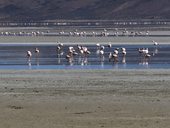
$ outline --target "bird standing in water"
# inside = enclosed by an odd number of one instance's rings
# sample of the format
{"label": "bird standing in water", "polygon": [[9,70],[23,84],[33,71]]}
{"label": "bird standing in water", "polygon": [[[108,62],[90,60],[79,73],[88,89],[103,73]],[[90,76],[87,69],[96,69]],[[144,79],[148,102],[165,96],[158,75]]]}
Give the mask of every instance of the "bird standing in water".
{"label": "bird standing in water", "polygon": [[38,48],[35,48],[35,53],[37,58],[38,57],[40,52]]}
{"label": "bird standing in water", "polygon": [[27,51],[28,62],[29,60],[30,62],[30,60],[32,56],[32,55],[31,51]]}

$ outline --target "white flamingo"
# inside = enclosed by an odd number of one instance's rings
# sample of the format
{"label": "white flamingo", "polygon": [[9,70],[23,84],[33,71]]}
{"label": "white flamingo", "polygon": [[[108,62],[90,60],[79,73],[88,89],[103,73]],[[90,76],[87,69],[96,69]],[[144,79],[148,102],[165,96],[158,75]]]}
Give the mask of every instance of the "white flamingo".
{"label": "white flamingo", "polygon": [[98,43],[96,45],[98,50],[100,48],[100,44]]}
{"label": "white flamingo", "polygon": [[74,58],[74,56],[78,55],[79,54],[75,51],[74,47],[70,46],[68,49],[68,51],[66,57],[66,59],[70,62],[68,63],[72,63]]}
{"label": "white flamingo", "polygon": [[149,52],[148,48],[144,49],[145,48],[139,48],[138,52],[144,54],[148,54]]}
{"label": "white flamingo", "polygon": [[118,55],[119,52],[116,48],[114,51],[114,54]]}
{"label": "white flamingo", "polygon": [[104,50],[100,50],[99,55],[100,53],[100,57],[103,57],[104,55]]}
{"label": "white flamingo", "polygon": [[35,48],[35,53],[37,58],[40,52],[38,48]]}
{"label": "white flamingo", "polygon": [[63,49],[63,45],[64,47],[63,43],[59,43],[57,47],[57,54],[59,55],[63,55],[64,54]]}
{"label": "white flamingo", "polygon": [[153,40],[152,41],[155,46],[159,45],[158,42],[157,42]]}
{"label": "white flamingo", "polygon": [[30,62],[30,60],[32,56],[32,55],[31,51],[27,51],[28,62],[29,60]]}
{"label": "white flamingo", "polygon": [[71,63],[73,60],[73,51],[71,50],[69,50],[66,56],[66,59]]}
{"label": "white flamingo", "polygon": [[125,48],[121,48],[123,56],[123,57],[126,56],[126,49]]}
{"label": "white flamingo", "polygon": [[111,61],[113,59],[114,62],[118,62],[118,54],[114,53],[110,53],[109,56],[109,61]]}
{"label": "white flamingo", "polygon": [[151,54],[150,56],[148,48],[144,48],[146,49],[143,48],[141,49],[139,49],[138,52],[143,55],[144,59],[147,59],[151,57]]}

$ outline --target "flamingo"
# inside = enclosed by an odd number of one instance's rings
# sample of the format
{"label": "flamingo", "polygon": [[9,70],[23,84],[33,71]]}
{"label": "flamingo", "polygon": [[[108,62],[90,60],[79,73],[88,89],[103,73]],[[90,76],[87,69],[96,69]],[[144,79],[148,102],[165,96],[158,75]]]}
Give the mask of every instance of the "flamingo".
{"label": "flamingo", "polygon": [[121,48],[122,50],[123,57],[124,56],[126,56],[126,49],[125,48]]}
{"label": "flamingo", "polygon": [[63,43],[59,43],[61,44],[58,44],[57,48],[57,52],[58,54],[62,53],[63,47],[64,46]]}
{"label": "flamingo", "polygon": [[112,46],[112,44],[110,42],[108,45],[108,48],[111,48]]}
{"label": "flamingo", "polygon": [[159,45],[158,42],[157,42],[153,40],[152,41],[155,46]]}
{"label": "flamingo", "polygon": [[143,53],[143,48],[139,48],[138,51],[139,53]]}
{"label": "flamingo", "polygon": [[151,56],[149,53],[145,54],[144,58],[145,57],[146,58],[150,58]]}
{"label": "flamingo", "polygon": [[31,51],[27,51],[28,62],[29,60],[30,62],[30,60],[32,56],[32,55]]}
{"label": "flamingo", "polygon": [[102,58],[104,55],[104,50],[100,50],[100,51],[99,53]]}
{"label": "flamingo", "polygon": [[110,62],[113,58],[114,62],[118,62],[118,58],[119,50],[118,52],[119,48],[115,48],[112,54],[110,51],[109,56],[109,60]]}
{"label": "flamingo", "polygon": [[[149,53],[149,52],[148,48],[141,48],[137,51],[144,56],[142,57],[141,61],[141,64],[146,65],[148,65],[148,60],[151,56]],[[153,54],[153,56],[154,56],[154,55]]]}
{"label": "flamingo", "polygon": [[149,52],[148,48],[144,49],[145,48],[140,49],[142,48],[139,48],[138,52],[142,54],[148,54]]}
{"label": "flamingo", "polygon": [[82,48],[84,55],[85,56],[86,56],[91,53],[87,48],[88,47],[82,47]]}
{"label": "flamingo", "polygon": [[103,61],[104,57],[104,51],[105,47],[103,45],[101,46],[98,42],[96,45],[97,47],[96,54],[101,56],[100,57]]}
{"label": "flamingo", "polygon": [[100,48],[100,44],[98,43],[96,45],[98,50]]}
{"label": "flamingo", "polygon": [[114,52],[114,54],[118,55],[119,52],[118,49],[115,49]]}
{"label": "flamingo", "polygon": [[102,46],[101,45],[100,50],[104,50],[105,48],[106,47]]}
{"label": "flamingo", "polygon": [[111,61],[113,59],[114,62],[118,62],[118,54],[114,53],[111,53],[110,51],[109,56],[109,61]]}
{"label": "flamingo", "polygon": [[67,56],[66,54],[66,59],[71,63],[73,60],[73,51],[71,50],[69,50]]}
{"label": "flamingo", "polygon": [[40,52],[38,48],[35,48],[35,52],[36,56],[38,56]]}
{"label": "flamingo", "polygon": [[70,65],[73,61],[73,57],[79,54],[75,51],[74,47],[70,46],[68,49],[68,54],[67,52],[66,59],[69,61]]}
{"label": "flamingo", "polygon": [[149,52],[148,48],[144,49],[143,50],[143,54],[148,54]]}

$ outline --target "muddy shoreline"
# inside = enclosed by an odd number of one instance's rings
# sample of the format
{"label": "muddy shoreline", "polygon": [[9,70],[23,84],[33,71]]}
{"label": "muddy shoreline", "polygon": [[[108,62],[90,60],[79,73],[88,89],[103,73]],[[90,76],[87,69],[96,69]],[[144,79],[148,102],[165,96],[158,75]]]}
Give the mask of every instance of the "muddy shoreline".
{"label": "muddy shoreline", "polygon": [[118,127],[122,128],[126,127],[133,128],[137,127],[140,128],[144,127],[148,128],[153,127],[157,128],[162,127],[168,127],[170,118],[169,108],[170,102],[170,89],[169,85],[170,79],[170,70],[161,69],[157,70],[152,70],[17,70],[0,70],[0,103],[1,101],[0,108],[1,108],[0,115],[0,126],[5,128],[10,127],[16,128],[21,127],[29,128],[30,127],[37,128],[56,127],[69,128],[73,127],[75,128],[79,127],[92,128],[105,127],[109,128]]}

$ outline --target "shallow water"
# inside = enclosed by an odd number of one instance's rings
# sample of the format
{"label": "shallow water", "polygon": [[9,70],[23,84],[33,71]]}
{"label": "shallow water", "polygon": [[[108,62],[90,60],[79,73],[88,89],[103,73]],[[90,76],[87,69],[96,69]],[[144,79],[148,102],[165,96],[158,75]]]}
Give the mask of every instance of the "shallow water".
{"label": "shallow water", "polygon": [[[170,67],[170,45],[161,45],[157,46],[149,45],[112,45],[111,49],[106,46],[108,45],[104,45],[105,47],[104,53],[104,57],[100,57],[100,55],[96,54],[96,49],[97,51],[96,45],[82,45],[87,47],[89,47],[88,48],[91,53],[91,54],[86,57],[82,57],[78,55],[74,57],[73,61],[69,62],[65,57],[67,53],[68,47],[68,45],[65,45],[63,49],[63,54],[58,54],[56,49],[57,45],[36,45],[26,44],[28,45],[20,44],[10,44],[6,45],[2,44],[0,46],[0,69],[147,69],[145,68],[153,69],[160,68],[165,69],[169,69]],[[125,47],[127,52],[127,54],[125,58],[121,55],[121,50],[118,58],[118,62],[110,61],[109,61],[108,57],[109,53],[114,51],[113,50],[116,48],[122,48],[120,47]],[[148,48],[149,50],[149,54],[152,56],[148,59],[144,59],[142,55],[139,54],[138,49],[140,48]],[[33,54],[31,59],[29,61],[26,55],[26,51],[27,51],[30,50]],[[40,54],[37,56],[35,55],[34,50],[36,47],[40,50]],[[73,46],[76,50],[76,45],[70,45]]]}

